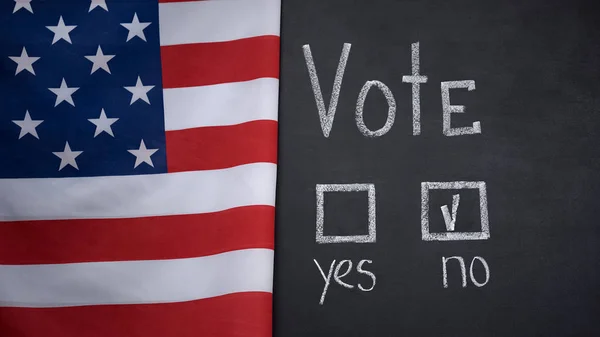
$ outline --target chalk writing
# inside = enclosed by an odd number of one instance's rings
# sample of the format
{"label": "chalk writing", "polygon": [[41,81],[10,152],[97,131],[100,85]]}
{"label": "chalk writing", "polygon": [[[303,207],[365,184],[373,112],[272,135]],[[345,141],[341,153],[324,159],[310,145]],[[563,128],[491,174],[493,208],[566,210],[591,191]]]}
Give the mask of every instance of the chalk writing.
{"label": "chalk writing", "polygon": [[451,128],[451,113],[465,113],[465,106],[461,105],[450,105],[450,89],[462,88],[466,88],[470,91],[475,90],[475,81],[469,80],[457,81],[441,82],[441,91],[443,111],[443,134],[447,136],[454,136],[476,134],[481,133],[481,126],[479,121],[473,122],[471,127]]}
{"label": "chalk writing", "polygon": [[[469,271],[471,280],[475,286],[480,287],[481,287],[485,286],[488,282],[490,278],[490,271],[489,266],[483,257],[475,256],[471,262]],[[477,281],[474,276],[473,269],[474,264],[475,260],[477,260],[481,263],[484,268],[485,272],[485,281],[482,283],[477,282]]]}
{"label": "chalk writing", "polygon": [[[350,272],[352,268],[352,261],[350,260],[342,260],[337,266],[334,273],[334,279],[337,283],[346,288],[351,289],[355,287],[342,281],[342,278],[348,275]],[[344,263],[348,263],[348,267],[345,272],[341,275],[339,275],[340,270]]]}
{"label": "chalk writing", "polygon": [[332,128],[343,78],[346,65],[352,44],[344,43],[334,81],[333,88],[328,109],[326,109],[323,98],[316,69],[309,44],[303,46],[304,55],[309,74],[314,95],[319,114],[323,135],[328,138]]}
{"label": "chalk writing", "polygon": [[[470,264],[469,271],[469,276],[473,284],[477,287],[482,287],[486,285],[489,281],[490,277],[490,271],[489,266],[485,260],[479,256],[475,256],[472,260]],[[467,281],[466,266],[463,257],[459,256],[452,256],[447,258],[442,256],[442,282],[444,288],[448,288],[448,278],[447,265],[448,261],[453,259],[458,261],[460,267],[461,273],[462,286],[463,288],[467,287]],[[474,275],[473,269],[475,261],[479,261],[485,269],[485,281],[481,283],[477,281]]]}
{"label": "chalk writing", "polygon": [[458,261],[460,266],[462,279],[462,286],[463,288],[467,286],[466,273],[466,268],[464,260],[461,256],[453,256],[446,258],[447,257],[442,257],[442,266],[443,282],[443,286],[444,288],[448,288],[447,272],[447,262],[452,259],[454,259]]}
{"label": "chalk writing", "polygon": [[[396,103],[393,95],[389,88],[386,85],[379,81],[374,80],[372,81],[367,81],[362,88],[357,99],[355,116],[357,127],[365,137],[376,137],[385,135],[390,130],[394,123],[396,108]],[[363,110],[366,97],[370,89],[374,85],[380,89],[386,98],[388,106],[388,112],[387,119],[383,127],[375,131],[371,131],[365,124],[363,118]]]}
{"label": "chalk writing", "polygon": [[448,210],[448,206],[446,205],[441,206],[441,209],[446,227],[447,231],[454,231],[455,229],[456,218],[458,209],[458,207],[460,200],[460,194],[454,194],[453,196],[452,207],[452,214],[450,214]]}
{"label": "chalk writing", "polygon": [[[396,114],[396,102],[392,93],[388,86],[377,80],[366,81],[358,95],[355,113],[356,124],[360,132],[367,137],[377,137],[385,135],[393,126]],[[332,128],[341,89],[342,82],[351,47],[350,43],[344,43],[338,64],[334,80],[330,103],[328,109],[325,105],[315,64],[309,44],[303,45],[303,52],[308,73],[317,108],[323,135],[328,138]],[[462,105],[451,105],[450,100],[450,89],[466,88],[469,92],[475,90],[475,80],[463,80],[461,81],[447,81],[441,82],[442,115],[442,133],[447,136],[472,135],[481,133],[481,121],[473,122],[471,127],[451,127],[451,113],[464,113],[466,108]],[[411,43],[411,75],[402,75],[402,82],[412,84],[412,123],[413,135],[420,135],[421,131],[420,85],[428,82],[428,77],[420,74],[420,42]],[[375,131],[370,130],[365,124],[363,119],[365,99],[370,89],[374,85],[381,90],[385,97],[388,105],[388,112],[387,119],[383,127]]]}
{"label": "chalk writing", "polygon": [[375,274],[369,271],[363,269],[363,263],[367,263],[371,264],[373,262],[370,260],[362,260],[358,263],[357,268],[357,272],[361,274],[365,274],[371,278],[372,284],[370,288],[363,288],[362,284],[358,282],[358,288],[364,292],[368,292],[374,289],[376,283],[376,279]]}
{"label": "chalk writing", "polygon": [[326,276],[316,259],[313,259],[313,260],[320,272],[325,282],[325,283],[322,294],[320,299],[319,304],[323,305],[328,287],[329,287],[334,266],[336,262],[337,261],[333,260],[329,269],[328,275]]}
{"label": "chalk writing", "polygon": [[[325,283],[319,302],[320,305],[323,305],[325,300],[326,294],[331,282],[332,275],[335,282],[346,289],[355,289],[354,285],[342,281],[342,278],[348,275],[352,270],[353,264],[351,260],[342,260],[336,265],[336,260],[333,260],[329,268],[327,277],[316,259],[313,260],[319,271]],[[376,277],[374,273],[363,268],[365,263],[371,264],[373,261],[364,259],[359,261],[356,268],[357,273],[359,274],[368,276],[371,280],[372,285],[368,288],[364,288],[360,282],[358,284],[358,290],[365,292],[369,292],[373,290],[376,284]],[[345,264],[349,265],[348,266],[341,276],[340,271]]]}
{"label": "chalk writing", "polygon": [[420,75],[420,67],[419,46],[419,42],[411,44],[412,75],[413,76],[403,76],[402,79],[403,82],[412,84],[412,101],[413,117],[412,121],[413,127],[413,135],[419,135],[421,131],[420,122],[420,83],[427,83],[427,76]]}
{"label": "chalk writing", "polygon": [[[423,241],[486,240],[490,238],[490,228],[488,212],[487,190],[485,181],[452,181],[448,182],[421,182],[421,237]],[[355,243],[376,243],[376,208],[375,185],[370,183],[351,183],[349,184],[316,184],[316,232],[315,239],[317,244]],[[397,105],[393,93],[387,85],[377,80],[367,80],[358,94],[355,109],[355,122],[360,133],[368,138],[385,136],[392,128],[396,119]],[[368,235],[324,235],[325,217],[325,200],[327,193],[334,192],[366,192],[368,197],[367,207],[368,213]],[[322,133],[325,138],[329,138],[333,126],[346,67],[349,58],[351,47],[351,43],[344,43],[340,55],[333,83],[332,91],[328,107],[325,103],[310,45],[306,44],[302,46],[305,61],[318,113]],[[332,261],[326,273],[317,260],[313,259],[324,282],[319,304],[324,305],[327,292],[331,285],[336,283],[344,289],[371,292],[376,286],[376,277],[374,273],[365,269],[365,265],[371,265],[373,261],[364,259],[355,264],[350,260]],[[442,134],[449,137],[454,136],[482,134],[481,121],[474,121],[471,126],[452,127],[452,114],[466,112],[466,106],[451,104],[450,89],[466,89],[470,92],[476,89],[475,80],[440,81],[442,108]],[[468,275],[464,258],[460,256],[444,257],[442,259],[442,282],[444,288],[448,288],[448,266],[457,265],[460,271],[462,289],[467,287],[468,279],[478,288],[487,285],[490,279],[490,268],[484,257],[476,256],[470,262]],[[428,76],[421,75],[420,58],[420,42],[411,43],[411,74],[402,76],[402,83],[411,83],[412,97],[412,136],[421,135],[421,85],[428,84]],[[478,191],[481,230],[476,232],[457,231],[457,220],[462,190],[473,189]],[[376,87],[385,97],[388,107],[386,122],[379,129],[367,127],[364,120],[364,108],[367,97],[372,87]],[[430,232],[430,190],[455,190],[451,199],[439,208],[446,228],[444,232]],[[361,279],[355,286],[347,277],[352,273],[354,265],[357,274],[368,277],[368,281]],[[483,268],[486,278],[477,280],[474,271],[476,260]],[[458,228],[462,227],[463,222],[459,221]],[[469,208],[468,203],[461,208]]]}

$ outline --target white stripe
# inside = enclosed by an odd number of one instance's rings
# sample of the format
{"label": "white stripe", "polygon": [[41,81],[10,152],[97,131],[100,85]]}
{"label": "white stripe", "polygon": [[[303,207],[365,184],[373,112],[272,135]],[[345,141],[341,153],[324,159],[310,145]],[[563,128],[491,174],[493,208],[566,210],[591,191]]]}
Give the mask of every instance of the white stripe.
{"label": "white stripe", "polygon": [[279,80],[271,78],[260,78],[252,81],[229,83],[196,87],[166,89],[163,91],[165,112],[165,126],[167,131],[199,127],[231,125],[257,120],[277,120],[278,106],[278,90]]}
{"label": "white stripe", "polygon": [[280,30],[280,0],[221,0],[217,1],[197,1],[166,3],[159,4],[159,18],[160,42],[161,46],[196,43],[217,42],[266,35],[274,35],[279,36]]}
{"label": "white stripe", "polygon": [[138,261],[102,262],[35,265],[0,265],[0,306],[27,307],[56,307],[86,305],[159,303],[188,301],[234,293],[251,291],[272,292],[273,251],[269,249],[246,249],[203,257],[183,259]]}
{"label": "white stripe", "polygon": [[274,205],[275,195],[276,165],[269,163],[255,163],[224,169],[163,174],[74,178],[0,179],[0,221],[45,219],[122,218],[182,214],[193,214],[219,211],[239,206],[254,205]]}

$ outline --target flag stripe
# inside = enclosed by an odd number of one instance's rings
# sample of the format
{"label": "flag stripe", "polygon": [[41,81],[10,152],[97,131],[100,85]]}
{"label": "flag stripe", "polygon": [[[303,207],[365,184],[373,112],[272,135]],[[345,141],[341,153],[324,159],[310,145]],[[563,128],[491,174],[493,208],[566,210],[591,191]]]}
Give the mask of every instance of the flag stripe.
{"label": "flag stripe", "polygon": [[219,168],[229,167],[256,162],[277,163],[277,121],[261,120],[230,126],[197,128],[166,132],[166,139],[168,156],[167,161],[169,172],[177,172],[195,170],[209,170]]}
{"label": "flag stripe", "polygon": [[264,77],[279,78],[279,36],[260,36],[232,41],[169,46],[161,47],[163,82],[163,88],[173,88],[190,87],[223,83],[246,81]]}
{"label": "flag stripe", "polygon": [[172,45],[223,41],[236,40],[255,36],[272,35],[280,36],[280,0],[224,1],[190,1],[184,2],[159,0],[159,18],[160,42],[162,46]]}
{"label": "flag stripe", "polygon": [[236,207],[252,205],[274,205],[275,195],[276,165],[268,163],[255,163],[225,169],[149,175],[115,176],[77,178],[7,179],[0,180],[0,209],[0,220],[6,221],[25,220],[80,219],[99,218],[125,218],[214,212]]}
{"label": "flag stripe", "polygon": [[271,337],[272,325],[271,320],[272,294],[263,292],[244,292],[195,301],[176,303],[92,306],[51,308],[0,308],[0,330],[4,336],[83,337],[125,336],[130,337],[176,337],[225,336]]}
{"label": "flag stripe", "polygon": [[167,89],[163,90],[165,114],[165,126],[168,131],[199,127],[232,125],[239,124],[255,120],[277,120],[278,106],[278,92],[279,80],[272,78],[261,78],[255,80],[195,87]]}
{"label": "flag stripe", "polygon": [[54,264],[80,262],[131,260],[172,259],[212,255],[229,251],[252,248],[262,248],[273,249],[274,206],[246,206],[213,213],[125,219],[52,220],[40,221],[0,222],[0,264]]}
{"label": "flag stripe", "polygon": [[208,256],[183,259],[81,263],[26,265],[0,265],[0,276],[2,283],[0,290],[0,305],[5,306],[32,307],[53,307],[110,304],[132,304],[178,302],[208,298],[238,292],[257,291],[272,292],[273,249],[245,249]]}

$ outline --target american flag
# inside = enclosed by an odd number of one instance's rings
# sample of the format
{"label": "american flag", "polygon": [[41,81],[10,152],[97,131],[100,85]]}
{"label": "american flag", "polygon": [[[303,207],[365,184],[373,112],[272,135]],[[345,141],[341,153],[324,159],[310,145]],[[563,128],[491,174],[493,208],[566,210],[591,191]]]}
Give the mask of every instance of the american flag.
{"label": "american flag", "polygon": [[1,0],[0,5],[0,317],[0,337],[119,337],[240,336],[265,337],[271,335],[274,211],[276,172],[280,0],[215,0],[211,1],[141,0]]}

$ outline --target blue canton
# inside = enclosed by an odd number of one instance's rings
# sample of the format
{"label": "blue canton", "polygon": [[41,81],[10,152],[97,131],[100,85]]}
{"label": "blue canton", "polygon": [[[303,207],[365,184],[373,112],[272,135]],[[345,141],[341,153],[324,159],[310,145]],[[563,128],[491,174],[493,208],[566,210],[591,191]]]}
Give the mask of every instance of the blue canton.
{"label": "blue canton", "polygon": [[0,146],[0,178],[36,178],[123,175],[164,173],[167,169],[159,35],[158,4],[156,0],[107,1],[97,0],[1,0],[0,5]]}

